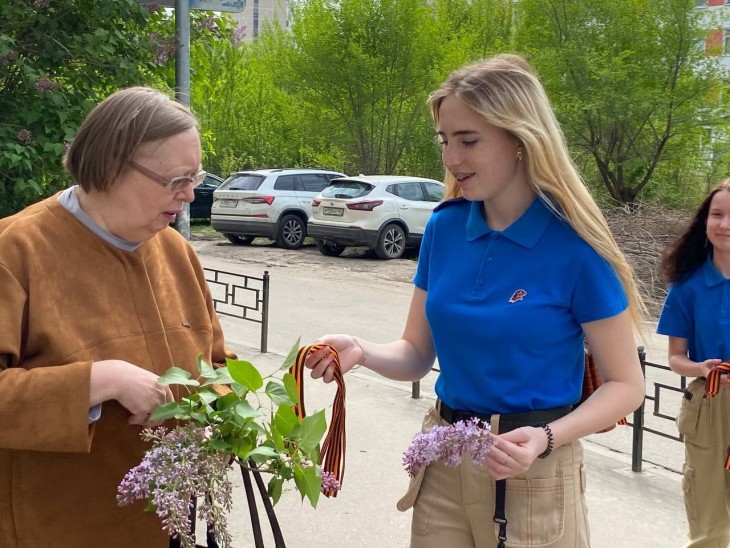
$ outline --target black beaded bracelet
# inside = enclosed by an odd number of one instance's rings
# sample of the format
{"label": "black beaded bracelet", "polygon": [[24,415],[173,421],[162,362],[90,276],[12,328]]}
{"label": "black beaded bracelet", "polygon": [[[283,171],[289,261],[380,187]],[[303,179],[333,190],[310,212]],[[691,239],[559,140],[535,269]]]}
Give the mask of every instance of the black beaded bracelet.
{"label": "black beaded bracelet", "polygon": [[554,440],[552,432],[550,426],[547,424],[540,424],[542,425],[537,425],[545,431],[548,441],[548,445],[544,452],[538,455],[538,459],[544,459],[548,457],[552,453],[554,446]]}

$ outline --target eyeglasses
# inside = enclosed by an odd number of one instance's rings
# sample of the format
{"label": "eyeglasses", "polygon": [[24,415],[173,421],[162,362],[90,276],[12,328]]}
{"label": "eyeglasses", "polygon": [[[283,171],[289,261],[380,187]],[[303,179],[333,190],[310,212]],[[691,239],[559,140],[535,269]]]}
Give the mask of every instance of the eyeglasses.
{"label": "eyeglasses", "polygon": [[197,187],[206,179],[207,171],[201,170],[193,176],[179,176],[168,179],[158,174],[146,167],[130,159],[127,163],[133,168],[158,183],[166,189],[172,192],[177,192],[184,189],[191,184],[193,189]]}

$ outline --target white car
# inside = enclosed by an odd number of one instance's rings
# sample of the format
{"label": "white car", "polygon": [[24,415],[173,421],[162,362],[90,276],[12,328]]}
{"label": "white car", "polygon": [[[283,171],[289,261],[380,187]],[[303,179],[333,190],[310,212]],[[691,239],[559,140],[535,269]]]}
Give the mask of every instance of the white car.
{"label": "white car", "polygon": [[378,257],[385,259],[399,258],[407,247],[419,247],[426,225],[435,206],[442,200],[445,185],[438,181],[425,178],[401,176],[361,176],[334,179],[312,202],[312,215],[308,224],[308,235],[316,240],[319,251],[324,255],[339,256],[347,246],[365,246],[375,251]]}
{"label": "white car", "polygon": [[300,248],[307,234],[307,222],[311,214],[311,200],[328,185],[331,179],[346,176],[338,172],[316,169],[291,168],[287,169],[268,169],[234,172],[214,191],[211,212],[211,227],[222,233],[234,244],[248,245],[257,237],[265,237],[276,241],[278,246],[288,249]]}

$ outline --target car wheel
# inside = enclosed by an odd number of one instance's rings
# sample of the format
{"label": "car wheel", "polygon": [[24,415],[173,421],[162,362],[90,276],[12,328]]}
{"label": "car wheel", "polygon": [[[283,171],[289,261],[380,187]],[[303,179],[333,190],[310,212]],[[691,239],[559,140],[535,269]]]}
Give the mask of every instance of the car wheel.
{"label": "car wheel", "polygon": [[296,249],[302,246],[306,233],[306,227],[301,218],[296,215],[286,215],[279,221],[278,235],[276,242],[278,246],[287,249]]}
{"label": "car wheel", "polygon": [[336,257],[341,255],[344,250],[345,250],[346,246],[337,244],[329,243],[321,240],[317,240],[316,243],[317,248],[323,255],[328,256]]}
{"label": "car wheel", "polygon": [[406,240],[404,231],[398,224],[388,224],[383,230],[380,235],[375,251],[378,257],[382,259],[395,259],[401,257],[405,249]]}
{"label": "car wheel", "polygon": [[226,238],[232,243],[236,245],[250,245],[256,237],[251,236],[243,236],[232,234],[225,234]]}

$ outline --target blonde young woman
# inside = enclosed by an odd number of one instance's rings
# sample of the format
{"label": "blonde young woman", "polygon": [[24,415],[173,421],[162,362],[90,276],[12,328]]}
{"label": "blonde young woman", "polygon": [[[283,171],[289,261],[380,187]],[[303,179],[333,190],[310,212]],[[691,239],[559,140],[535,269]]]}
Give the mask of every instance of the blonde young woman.
{"label": "blonde young woman", "polygon": [[[398,505],[401,511],[413,506],[411,546],[419,548],[520,546],[583,547],[590,545],[585,503],[581,438],[608,426],[640,406],[645,391],[633,333],[643,309],[630,268],[611,235],[603,217],[571,161],[563,137],[542,86],[526,61],[517,55],[499,55],[455,71],[428,100],[443,150],[448,200],[437,206],[424,235],[409,315],[401,339],[381,345],[348,335],[328,335],[318,339],[337,348],[344,372],[358,363],[391,379],[411,381],[424,377],[438,356],[441,372],[436,385],[437,402],[424,419],[424,430],[473,417],[488,421],[497,440],[482,466],[467,461],[454,469],[435,462],[422,470]],[[587,337],[605,383],[585,404],[573,409],[580,396],[584,366],[583,341]],[[323,349],[307,359],[313,377],[332,381],[332,354]]]}

